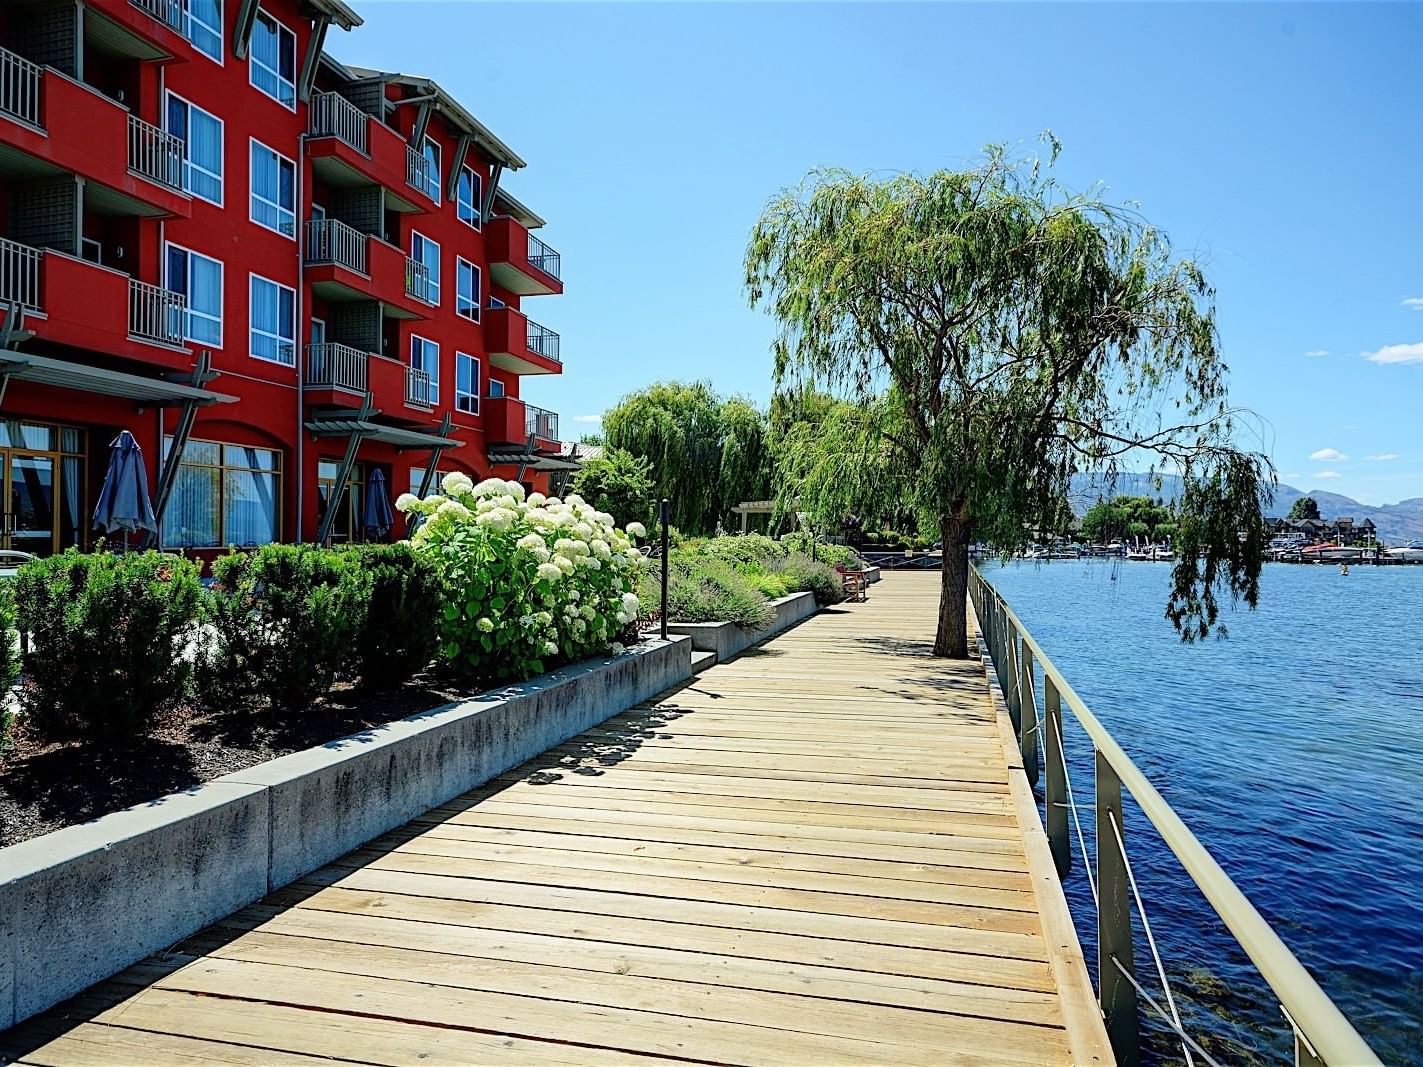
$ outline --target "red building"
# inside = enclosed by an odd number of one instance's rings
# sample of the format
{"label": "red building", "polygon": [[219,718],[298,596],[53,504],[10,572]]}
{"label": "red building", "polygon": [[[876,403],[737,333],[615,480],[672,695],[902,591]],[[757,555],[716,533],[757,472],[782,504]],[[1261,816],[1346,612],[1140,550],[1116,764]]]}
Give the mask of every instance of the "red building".
{"label": "red building", "polygon": [[521,400],[523,376],[560,373],[559,337],[525,314],[524,298],[562,292],[559,255],[533,234],[544,222],[505,191],[503,178],[525,162],[435,83],[424,78],[342,66],[323,51],[330,30],[353,30],[362,20],[340,0],[9,0],[0,7],[0,219],[0,546],[44,554],[97,537],[88,528],[115,434],[128,428],[144,450],[164,547],[210,549],[275,541],[392,537],[366,529],[366,499],[373,490],[392,497],[453,470],[520,479],[539,489],[557,467],[558,417]]}

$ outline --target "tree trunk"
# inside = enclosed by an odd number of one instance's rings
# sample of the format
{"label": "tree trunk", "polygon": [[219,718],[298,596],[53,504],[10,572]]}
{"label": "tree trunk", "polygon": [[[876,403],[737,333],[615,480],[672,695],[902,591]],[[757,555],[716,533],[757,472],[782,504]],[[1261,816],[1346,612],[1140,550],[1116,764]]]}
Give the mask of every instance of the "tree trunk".
{"label": "tree trunk", "polygon": [[941,596],[937,632],[933,651],[936,656],[965,660],[969,656],[966,614],[969,558],[969,524],[961,519],[957,512],[941,517],[942,554],[941,573]]}

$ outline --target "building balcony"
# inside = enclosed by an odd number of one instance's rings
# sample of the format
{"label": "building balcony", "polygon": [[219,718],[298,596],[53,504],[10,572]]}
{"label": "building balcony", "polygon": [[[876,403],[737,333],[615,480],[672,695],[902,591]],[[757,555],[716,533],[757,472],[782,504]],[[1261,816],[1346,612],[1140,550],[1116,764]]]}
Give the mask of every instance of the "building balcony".
{"label": "building balcony", "polygon": [[484,309],[484,338],[490,362],[495,366],[521,375],[552,374],[562,373],[558,334],[528,319],[518,310],[506,307]]}
{"label": "building balcony", "polygon": [[7,50],[0,49],[0,176],[30,180],[68,174],[86,179],[85,205],[105,214],[151,217],[190,217],[191,200],[182,188],[182,145],[178,140],[90,86],[49,67],[40,67]]}
{"label": "building balcony", "polygon": [[558,414],[526,403],[521,399],[505,396],[484,398],[483,422],[486,445],[494,448],[512,446],[525,447],[532,438],[534,452],[556,453],[560,450]]}
{"label": "building balcony", "polygon": [[561,279],[561,255],[530,232],[518,219],[505,216],[491,219],[486,228],[486,244],[492,281],[505,289],[523,296],[561,294],[564,288]]}
{"label": "building balcony", "polygon": [[315,407],[359,409],[368,392],[377,413],[413,424],[434,421],[437,399],[436,390],[427,372],[396,360],[362,351],[352,346],[336,343],[306,345],[306,370],[303,388],[308,404]]}
{"label": "building balcony", "polygon": [[105,53],[145,61],[184,59],[192,50],[183,33],[182,0],[85,0],[84,30],[87,46]]}
{"label": "building balcony", "polygon": [[181,370],[191,366],[191,353],[184,340],[185,297],[107,267],[51,250],[42,250],[0,238],[0,307],[17,304],[24,312],[24,326],[42,341]]}
{"label": "building balcony", "polygon": [[393,129],[355,106],[337,92],[314,93],[309,109],[308,153],[315,175],[332,188],[352,188],[375,185],[383,189],[386,209],[403,213],[427,211],[435,204],[427,191],[433,184],[428,161]]}
{"label": "building balcony", "polygon": [[358,231],[336,219],[308,220],[304,256],[306,275],[316,296],[332,302],[379,301],[386,317],[410,319],[427,317],[431,311],[429,273],[427,268],[380,238]]}

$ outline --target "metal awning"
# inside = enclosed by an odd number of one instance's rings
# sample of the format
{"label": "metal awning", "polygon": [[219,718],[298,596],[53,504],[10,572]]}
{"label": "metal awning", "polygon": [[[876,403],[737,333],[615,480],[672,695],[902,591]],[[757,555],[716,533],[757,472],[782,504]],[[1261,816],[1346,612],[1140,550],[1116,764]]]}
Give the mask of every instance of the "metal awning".
{"label": "metal awning", "polygon": [[0,377],[9,381],[24,381],[123,398],[154,405],[191,404],[199,406],[236,402],[236,397],[177,382],[61,360],[6,348],[0,351]]}
{"label": "metal awning", "polygon": [[546,472],[563,471],[575,471],[581,469],[581,464],[543,453],[522,449],[511,451],[490,451],[487,455],[488,463],[493,464],[523,464],[529,469]]}
{"label": "metal awning", "polygon": [[493,204],[496,215],[507,215],[513,218],[529,229],[541,228],[546,224],[544,219],[500,187],[496,192],[493,199]]}
{"label": "metal awning", "polygon": [[346,436],[359,437],[364,440],[389,444],[403,450],[430,449],[455,449],[463,446],[464,442],[458,439],[437,434],[405,429],[361,419],[319,419],[306,423],[306,428],[318,436]]}

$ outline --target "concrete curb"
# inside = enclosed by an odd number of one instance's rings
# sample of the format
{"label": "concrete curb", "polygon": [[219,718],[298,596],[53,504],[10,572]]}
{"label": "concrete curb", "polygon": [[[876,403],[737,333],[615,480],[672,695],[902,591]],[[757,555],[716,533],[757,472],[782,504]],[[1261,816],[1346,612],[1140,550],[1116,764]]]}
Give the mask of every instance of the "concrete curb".
{"label": "concrete curb", "polygon": [[877,566],[862,568],[867,584],[872,584],[881,581],[881,568]]}
{"label": "concrete curb", "polygon": [[702,623],[670,622],[668,632],[691,637],[693,650],[715,653],[718,662],[725,662],[749,648],[770,638],[813,615],[819,610],[812,593],[800,592],[770,602],[776,613],[774,621],[764,629],[752,631],[730,622],[712,622]]}
{"label": "concrete curb", "polygon": [[601,657],[285,757],[86,823],[0,849],[0,1030],[7,1029],[390,830],[691,676],[691,640],[647,641],[617,656]]}

